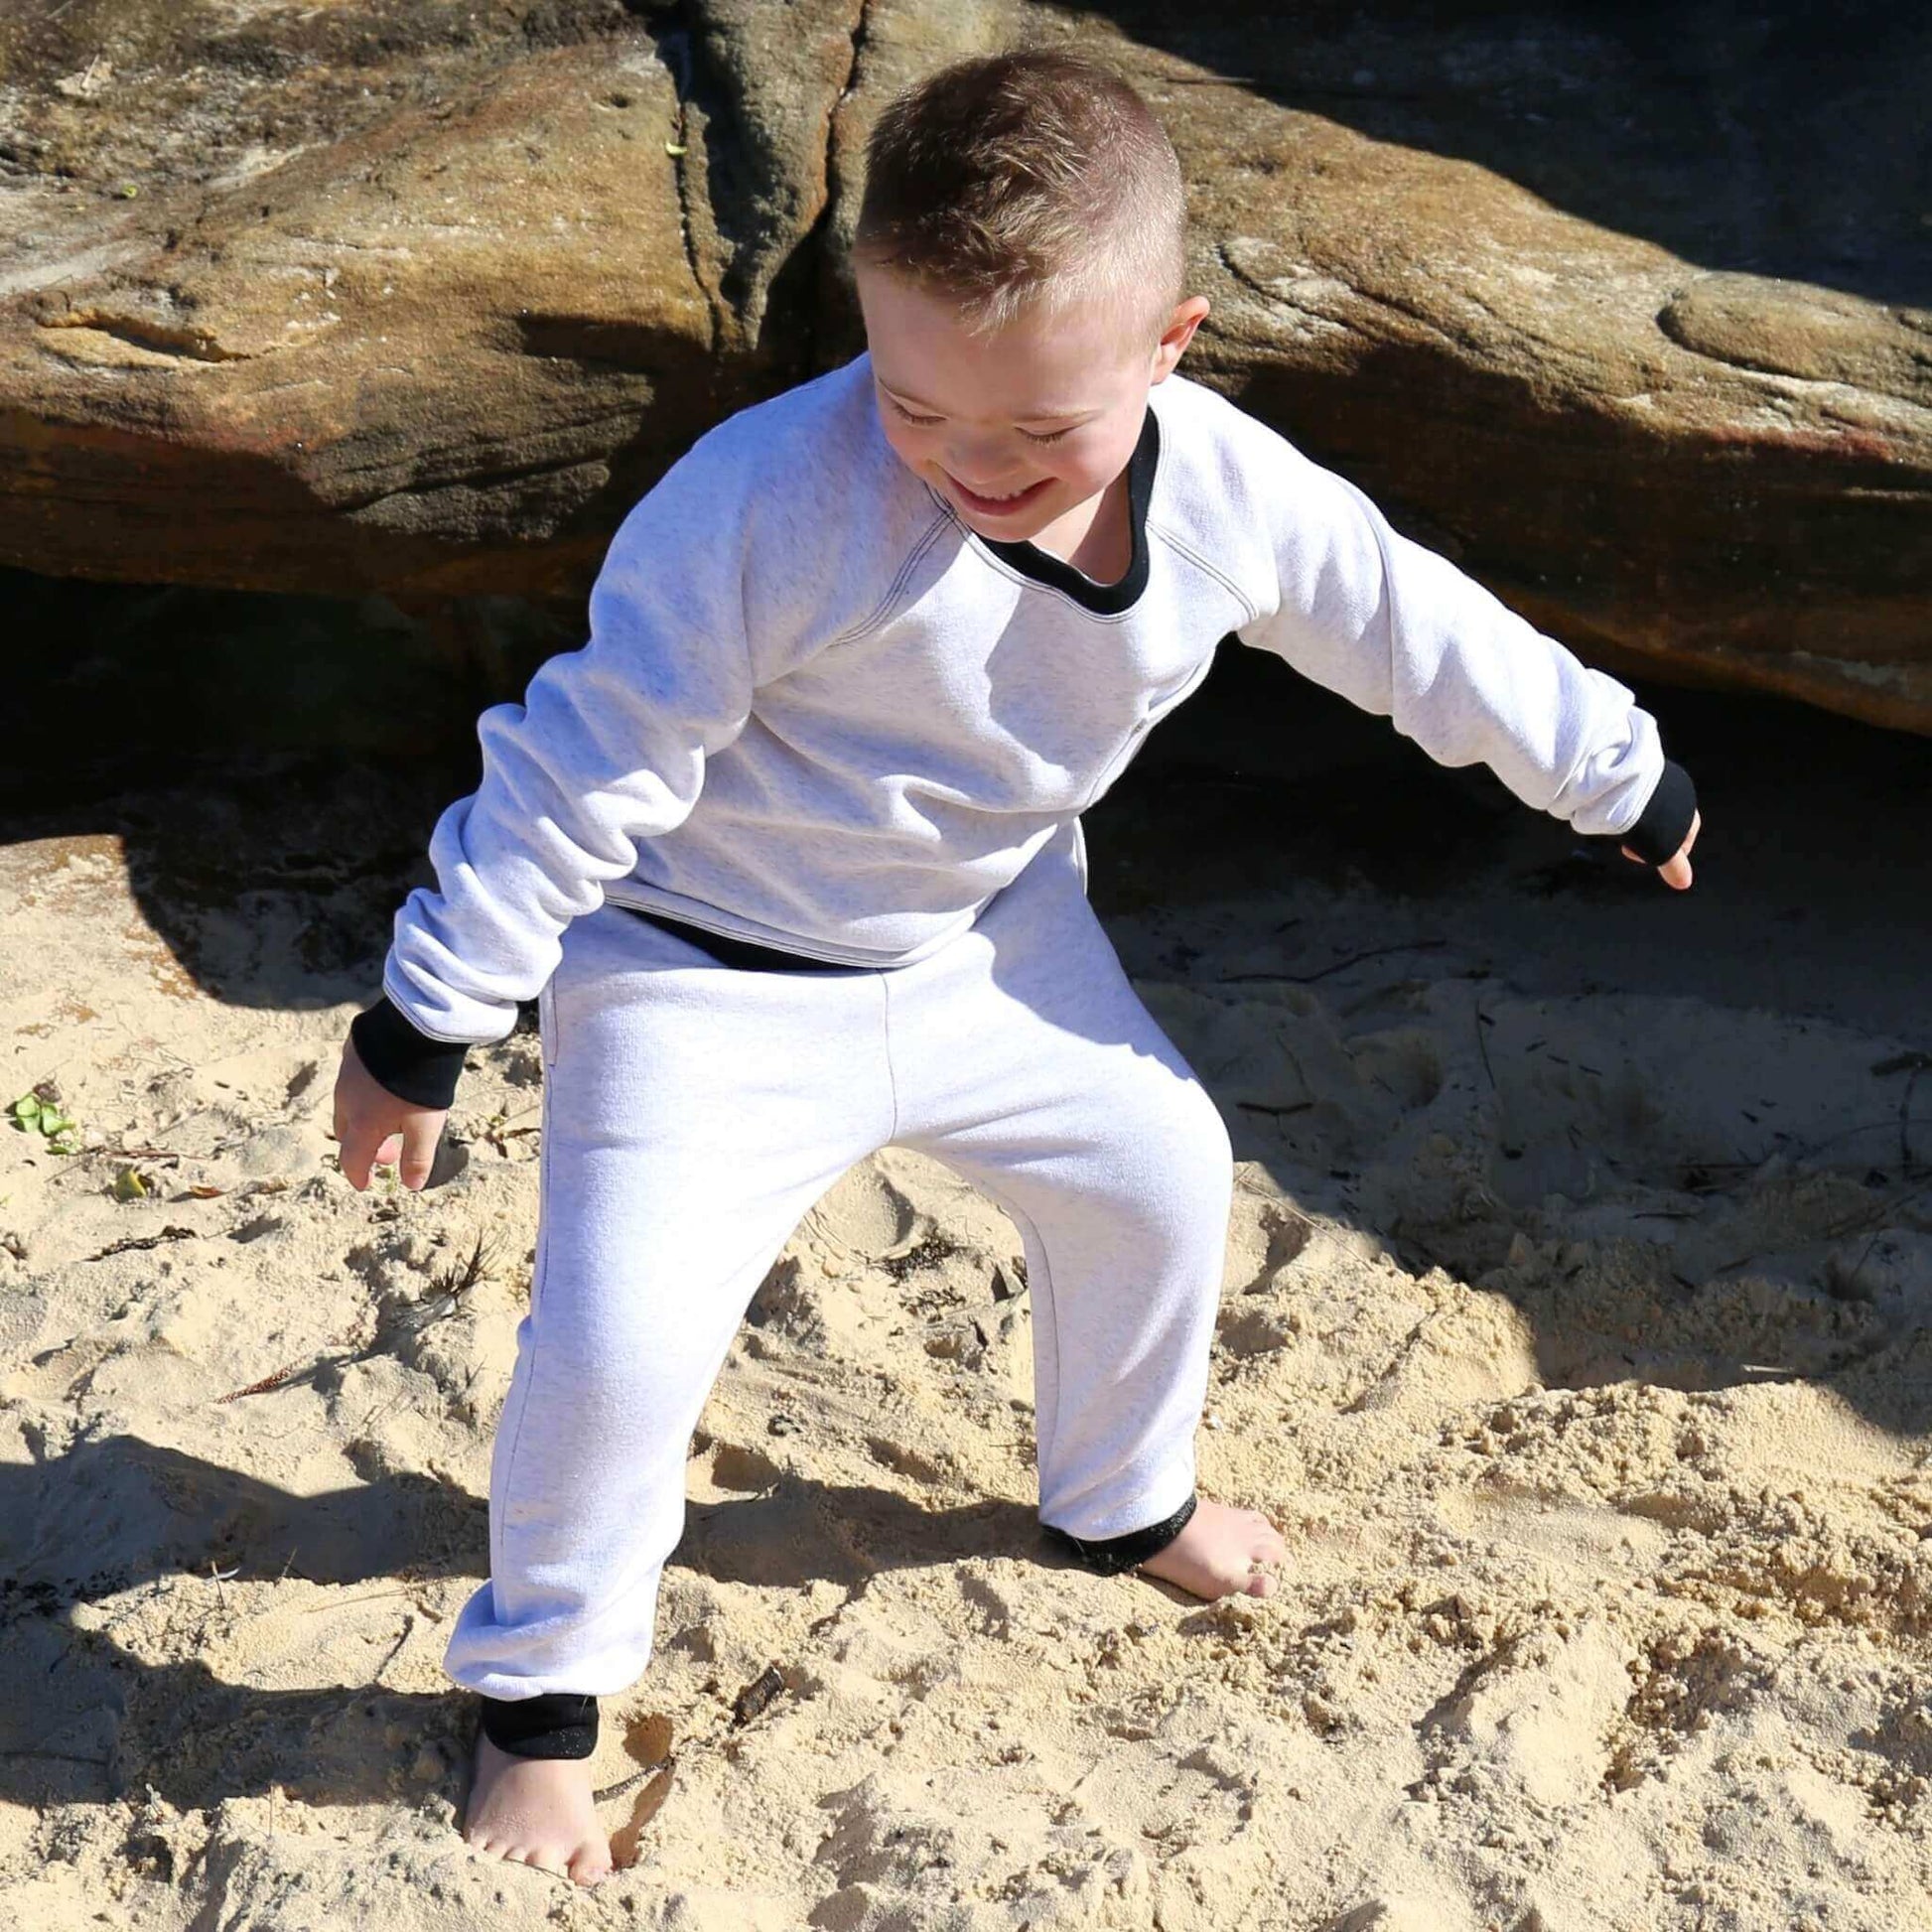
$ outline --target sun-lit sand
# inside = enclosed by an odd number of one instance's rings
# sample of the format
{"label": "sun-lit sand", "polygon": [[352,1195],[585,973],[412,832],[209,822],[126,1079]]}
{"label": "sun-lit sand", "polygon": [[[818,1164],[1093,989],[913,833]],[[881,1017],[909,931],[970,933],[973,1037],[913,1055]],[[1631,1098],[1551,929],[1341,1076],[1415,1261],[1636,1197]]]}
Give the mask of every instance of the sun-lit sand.
{"label": "sun-lit sand", "polygon": [[1672,906],[1497,809],[1499,859],[1466,894],[1398,890],[1357,869],[1111,885],[1132,814],[1094,842],[1098,898],[1142,993],[1208,1082],[1235,1132],[1239,1184],[1199,1471],[1204,1491],[1270,1512],[1291,1551],[1277,1595],[1204,1607],[1147,1580],[1093,1578],[1047,1551],[1033,1519],[1030,1302],[1011,1227],[940,1168],[892,1150],[854,1171],[800,1227],[738,1339],[691,1449],[689,1533],[665,1580],[658,1656],[632,1694],[609,1701],[596,1774],[624,1866],[595,1893],[473,1855],[458,1836],[473,1706],[439,1671],[450,1618],[484,1570],[488,1451],[533,1258],[541,1064],[528,1030],[473,1055],[435,1186],[355,1194],[336,1172],[327,1124],[343,1029],[365,999],[411,845],[358,793],[355,838],[322,790],[264,784],[242,794],[143,793],[140,822],[0,847],[0,1105],[48,1081],[89,1153],[55,1155],[28,1129],[0,1131],[0,1920],[34,1930],[584,1925],[724,1928],[1276,1927],[1384,1932],[1926,1924],[1932,1588],[1932,1078],[1909,1021],[1911,962],[1881,956],[1888,913],[1710,822],[1705,893]]}

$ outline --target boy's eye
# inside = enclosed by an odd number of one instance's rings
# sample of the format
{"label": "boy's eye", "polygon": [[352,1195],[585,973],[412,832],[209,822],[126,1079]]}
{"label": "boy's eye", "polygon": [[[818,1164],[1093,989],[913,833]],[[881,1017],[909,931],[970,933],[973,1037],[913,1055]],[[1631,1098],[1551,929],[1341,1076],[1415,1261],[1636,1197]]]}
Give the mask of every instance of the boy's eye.
{"label": "boy's eye", "polygon": [[[895,412],[903,420],[916,426],[927,427],[935,425],[944,419],[938,416],[918,414],[909,409],[896,397],[889,397]],[[1022,430],[1021,434],[1029,440],[1037,444],[1052,444],[1070,434],[1074,424],[1055,431],[1041,434]]]}

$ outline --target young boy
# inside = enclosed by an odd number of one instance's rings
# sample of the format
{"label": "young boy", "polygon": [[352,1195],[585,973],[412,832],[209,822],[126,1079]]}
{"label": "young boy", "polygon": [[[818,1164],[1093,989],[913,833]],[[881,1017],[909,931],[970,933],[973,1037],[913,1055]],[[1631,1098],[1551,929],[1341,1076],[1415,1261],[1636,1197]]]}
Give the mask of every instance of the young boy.
{"label": "young boy", "polygon": [[855,253],[869,352],[707,433],[626,516],[591,596],[591,640],[540,668],[520,705],[485,710],[480,788],[442,814],[429,848],[440,890],[417,889],[398,913],[380,1001],[352,1023],[336,1095],[342,1171],[358,1189],[399,1145],[404,1184],[422,1186],[468,1044],[506,1035],[522,999],[537,998],[545,1067],[538,1261],[491,1463],[490,1572],[455,1624],[445,1668],[484,1700],[466,1834],[474,1845],[595,1882],[611,1864],[588,1780],[599,1696],[624,1691],[647,1664],[660,1572],[682,1530],[687,1443],[747,1303],[801,1215],[849,1165],[892,1143],[951,1164],[1010,1213],[1024,1242],[1034,1313],[1040,1519],[1102,1572],[1139,1568],[1202,1597],[1270,1591],[1283,1540],[1262,1516],[1195,1497],[1193,1456],[1230,1212],[1230,1146],[1213,1104],[1133,992],[1087,903],[1080,822],[1158,721],[1200,683],[1228,631],[1384,716],[1446,764],[1485,760],[1517,795],[1689,885],[1694,795],[1626,689],[1582,665],[1254,418],[1173,371],[1208,307],[1184,293],[1183,183],[1161,127],[1125,82],[1044,52],[961,62],[899,98],[877,123]]}

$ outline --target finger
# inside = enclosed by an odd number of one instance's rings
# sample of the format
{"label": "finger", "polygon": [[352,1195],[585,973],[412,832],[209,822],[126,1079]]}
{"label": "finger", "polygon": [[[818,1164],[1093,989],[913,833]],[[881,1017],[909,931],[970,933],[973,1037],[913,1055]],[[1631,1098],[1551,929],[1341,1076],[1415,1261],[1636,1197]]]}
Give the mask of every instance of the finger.
{"label": "finger", "polygon": [[340,1148],[346,1136],[348,1119],[347,1090],[349,1075],[348,1049],[345,1044],[344,1057],[340,1066],[333,1093],[331,1133]]}
{"label": "finger", "polygon": [[[1693,882],[1693,871],[1687,857],[1696,828],[1672,859],[1656,869],[1665,883],[1679,890],[1688,889]],[[1649,865],[1648,861],[1626,846],[1620,848],[1623,856],[1639,865]]]}
{"label": "finger", "polygon": [[400,1133],[392,1133],[383,1139],[373,1154],[373,1163],[378,1166],[395,1165],[400,1158],[404,1144],[404,1136]]}
{"label": "finger", "polygon": [[440,1112],[413,1115],[405,1125],[401,1139],[400,1177],[404,1186],[418,1191],[425,1186],[431,1172],[444,1118]]}
{"label": "finger", "polygon": [[358,1191],[365,1191],[369,1185],[372,1156],[375,1151],[366,1132],[344,1122],[338,1134],[338,1165],[345,1178]]}

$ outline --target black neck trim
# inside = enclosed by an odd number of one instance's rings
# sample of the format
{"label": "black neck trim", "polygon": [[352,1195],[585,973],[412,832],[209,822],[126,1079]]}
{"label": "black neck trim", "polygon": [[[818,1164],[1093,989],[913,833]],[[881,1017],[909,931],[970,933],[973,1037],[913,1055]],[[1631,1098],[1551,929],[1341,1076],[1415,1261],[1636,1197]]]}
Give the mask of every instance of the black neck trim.
{"label": "black neck trim", "polygon": [[1144,592],[1149,578],[1149,549],[1145,527],[1159,454],[1160,434],[1155,410],[1149,407],[1127,471],[1132,551],[1126,573],[1114,584],[1099,584],[1065,560],[1042,550],[1030,541],[979,539],[990,552],[1030,579],[1061,592],[1097,616],[1118,616],[1131,608]]}

